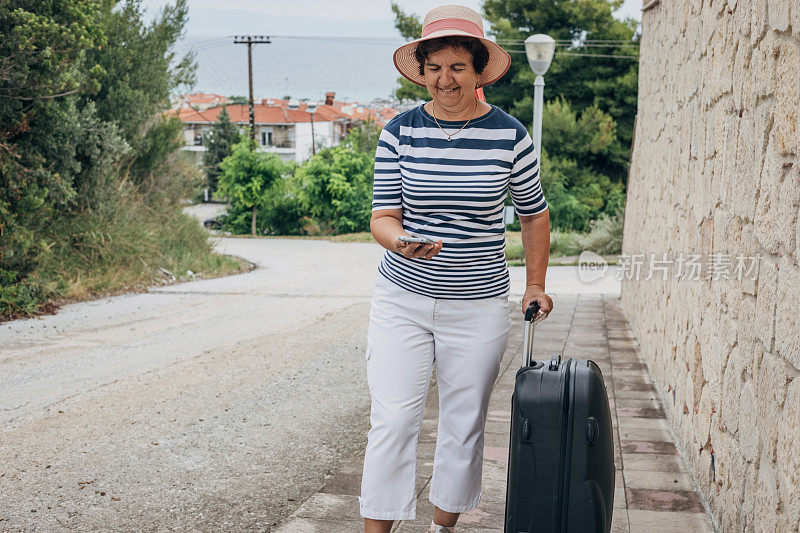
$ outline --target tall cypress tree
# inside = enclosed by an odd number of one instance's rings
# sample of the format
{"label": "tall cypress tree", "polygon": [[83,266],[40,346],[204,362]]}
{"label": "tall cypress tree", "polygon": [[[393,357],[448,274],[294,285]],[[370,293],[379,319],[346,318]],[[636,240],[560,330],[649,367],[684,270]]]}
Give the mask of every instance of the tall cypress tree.
{"label": "tall cypress tree", "polygon": [[207,151],[203,154],[203,161],[206,171],[208,186],[211,192],[216,192],[219,176],[222,172],[220,168],[220,164],[224,158],[233,153],[233,145],[239,142],[240,136],[237,126],[231,122],[230,117],[224,105],[217,121],[213,125],[206,138]]}

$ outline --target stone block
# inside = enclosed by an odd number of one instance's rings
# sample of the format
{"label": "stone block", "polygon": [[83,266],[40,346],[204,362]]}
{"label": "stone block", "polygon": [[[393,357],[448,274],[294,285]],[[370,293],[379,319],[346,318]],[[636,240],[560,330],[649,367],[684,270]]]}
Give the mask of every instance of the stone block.
{"label": "stone block", "polygon": [[751,101],[750,96],[753,92],[751,83],[752,73],[749,68],[752,51],[749,41],[739,40],[734,62],[733,67],[733,87],[734,107],[736,110],[751,109],[750,105]]}
{"label": "stone block", "polygon": [[761,365],[755,376],[756,388],[756,396],[760,414],[757,420],[757,428],[760,438],[762,450],[762,461],[774,462],[776,458],[778,435],[778,421],[784,401],[789,380],[788,371],[788,365],[778,357],[765,351],[761,359]]}
{"label": "stone block", "polygon": [[760,174],[766,152],[768,136],[768,126],[771,119],[772,111],[772,106],[768,103],[759,106],[754,110],[753,114],[755,122],[754,129],[754,134],[752,142],[754,153],[754,171],[756,173],[749,178],[758,186],[760,179]]}
{"label": "stone block", "polygon": [[[754,226],[751,223],[738,226],[738,232],[734,227],[730,230],[735,234],[731,241],[733,250],[731,259],[732,263],[732,268],[731,277],[735,280],[735,284],[740,286],[742,293],[755,296],[757,293],[757,264],[754,265],[753,271],[746,276],[744,271],[739,272],[735,269],[741,260],[745,266],[751,265],[751,258],[755,257],[760,245],[756,241]],[[731,305],[734,300],[732,298]]]}
{"label": "stone block", "polygon": [[743,37],[749,37],[751,30],[751,12],[747,3],[743,5],[740,5],[738,9],[732,9],[734,18],[734,26],[739,35]]}
{"label": "stone block", "polygon": [[740,405],[739,444],[744,459],[748,462],[754,462],[758,459],[760,451],[760,443],[758,427],[759,414],[758,405],[754,396],[753,385],[751,381],[746,381],[741,388]]}
{"label": "stone block", "polygon": [[777,298],[778,267],[775,261],[768,257],[762,257],[759,262],[759,270],[758,293],[756,299],[756,307],[755,320],[758,337],[761,341],[766,351],[772,351],[774,336],[775,313]]}
{"label": "stone block", "polygon": [[798,212],[795,217],[797,222],[796,221],[795,238],[795,249],[793,254],[795,263],[800,263],[800,208],[798,208]]}
{"label": "stone block", "polygon": [[695,409],[693,406],[688,406],[694,415],[694,422],[701,445],[704,444],[707,438],[711,433],[712,407],[712,395],[709,387],[705,386],[700,395],[700,400]]}
{"label": "stone block", "polygon": [[775,58],[778,51],[778,42],[774,33],[770,32],[753,50],[751,60],[750,67],[753,73],[752,81],[754,92],[757,97],[766,97],[774,94],[776,85],[776,63]]}
{"label": "stone block", "polygon": [[750,2],[751,8],[751,22],[750,37],[751,43],[755,44],[764,34],[767,30],[767,20],[768,16],[767,9],[767,0],[753,0]]}
{"label": "stone block", "polygon": [[720,199],[724,204],[729,205],[731,201],[732,192],[736,183],[737,162],[741,161],[740,153],[738,149],[739,137],[742,133],[739,127],[739,121],[738,116],[730,115],[725,118],[723,147],[719,170],[719,175],[715,175],[711,186],[720,194]]}
{"label": "stone block", "polygon": [[747,464],[743,473],[744,489],[744,497],[741,510],[741,518],[740,531],[753,531],[753,524],[755,519],[756,501],[756,495],[758,475],[758,468],[756,464]]}
{"label": "stone block", "polygon": [[760,367],[756,375],[757,381],[757,394],[760,400],[764,401],[761,405],[762,410],[768,410],[777,411],[783,408],[787,392],[787,388],[795,372],[789,367],[785,361],[772,353],[764,352],[761,361]]}
{"label": "stone block", "polygon": [[792,32],[795,38],[800,38],[800,7],[796,6],[793,6],[790,13],[791,26]]}
{"label": "stone block", "polygon": [[[742,471],[743,473],[745,465],[735,440],[729,434],[719,434],[712,439],[714,451],[716,476],[711,490],[719,491],[709,499],[710,506],[722,523],[722,530],[726,531],[733,530],[730,526],[731,520],[735,519],[736,515],[731,516],[726,511],[730,509],[737,509],[741,506],[744,496]],[[710,453],[706,451],[704,455]]]}
{"label": "stone block", "polygon": [[[736,433],[739,427],[739,423],[741,416],[740,402],[742,385],[742,371],[734,357],[729,362],[725,370],[722,392],[722,398],[720,414],[722,429],[732,435]],[[740,351],[737,345],[732,351],[736,352]]]}
{"label": "stone block", "polygon": [[706,8],[702,12],[701,17],[692,17],[686,22],[690,25],[698,24],[699,33],[697,42],[699,49],[699,54],[708,53],[712,46],[715,40],[720,39],[718,32],[717,19],[715,10]]}
{"label": "stone block", "polygon": [[777,31],[786,31],[790,25],[790,1],[774,1],[769,3],[768,10],[769,29]]}
{"label": "stone block", "polygon": [[756,492],[755,527],[757,531],[778,531],[776,517],[780,500],[777,488],[776,476],[771,464],[762,464],[759,469]]}
{"label": "stone block", "polygon": [[[776,69],[777,76],[776,97],[773,115],[774,121],[773,134],[776,138],[778,147],[781,154],[800,154],[800,144],[798,126],[798,121],[800,117],[800,73],[800,42],[785,40],[780,45]],[[782,1],[775,4],[784,4]]]}
{"label": "stone block", "polygon": [[782,158],[775,152],[776,147],[771,138],[764,162],[760,187],[760,195],[754,218],[754,229],[756,237],[760,243],[769,253],[778,254],[794,250],[797,210],[800,203],[800,171],[790,170],[783,165]]}
{"label": "stone block", "polygon": [[776,462],[779,490],[782,506],[792,523],[800,523],[800,379],[794,379],[789,386],[783,410],[778,422],[778,437]]}
{"label": "stone block", "polygon": [[796,369],[800,369],[800,317],[798,317],[798,308],[800,308],[800,268],[784,258],[778,276],[778,285],[775,324],[775,348],[778,354]]}
{"label": "stone block", "polygon": [[753,220],[756,204],[756,195],[758,184],[757,178],[759,170],[755,165],[755,152],[753,143],[758,134],[753,130],[757,125],[751,111],[744,111],[743,119],[739,124],[740,129],[735,154],[735,171],[729,178],[729,194],[733,214],[743,220]]}

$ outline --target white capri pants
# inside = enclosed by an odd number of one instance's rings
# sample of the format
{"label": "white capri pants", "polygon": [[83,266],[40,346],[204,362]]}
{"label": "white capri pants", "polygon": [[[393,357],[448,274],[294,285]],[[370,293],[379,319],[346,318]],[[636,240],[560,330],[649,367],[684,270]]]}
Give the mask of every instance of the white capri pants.
{"label": "white capri pants", "polygon": [[466,512],[477,507],[481,493],[484,430],[490,394],[508,343],[510,324],[508,296],[469,300],[436,299],[407,291],[387,279],[379,272],[371,305],[366,356],[367,376],[371,399],[371,424],[365,456],[360,500],[360,513],[364,518],[387,520],[413,520],[416,516],[416,493],[415,489],[417,446],[432,368],[436,363],[439,397],[439,418],[432,480],[429,500],[442,510],[454,513]]}

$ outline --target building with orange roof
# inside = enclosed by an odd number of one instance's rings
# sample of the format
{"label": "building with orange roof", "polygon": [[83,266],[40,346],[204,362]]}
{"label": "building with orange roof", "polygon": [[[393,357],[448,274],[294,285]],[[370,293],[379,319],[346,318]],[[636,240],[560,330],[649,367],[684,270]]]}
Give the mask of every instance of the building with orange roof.
{"label": "building with orange roof", "polygon": [[[283,159],[302,162],[312,154],[312,142],[316,149],[337,145],[344,137],[348,129],[349,119],[335,110],[304,105],[302,109],[285,106],[274,106],[261,103],[254,105],[256,142],[260,149],[277,155]],[[207,133],[218,119],[223,107],[219,106],[203,109],[182,108],[173,112],[184,122],[184,133],[186,144],[184,150],[192,152],[205,152],[204,140]],[[240,126],[242,134],[248,134],[249,126],[249,105],[234,104],[225,106],[232,122]]]}
{"label": "building with orange roof", "polygon": [[[337,145],[354,125],[364,121],[373,121],[382,127],[400,112],[396,109],[384,106],[373,106],[335,101],[335,93],[327,92],[324,103],[289,99],[264,98],[254,105],[256,137],[257,144],[261,150],[273,153],[286,160],[301,162],[308,158],[316,149]],[[192,95],[183,95],[181,102],[185,104],[170,112],[184,122],[185,151],[195,153],[195,160],[199,163],[201,153],[207,150],[204,144],[206,135],[218,118],[224,103],[233,123],[239,125],[243,134],[249,134],[249,105],[228,103],[228,99],[219,95],[199,93]]]}

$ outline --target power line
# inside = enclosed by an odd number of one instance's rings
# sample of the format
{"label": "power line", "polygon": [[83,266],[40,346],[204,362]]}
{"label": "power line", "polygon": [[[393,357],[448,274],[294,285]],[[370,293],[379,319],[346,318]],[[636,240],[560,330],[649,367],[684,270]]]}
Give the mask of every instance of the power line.
{"label": "power line", "polygon": [[[625,45],[599,45],[590,44],[586,45],[579,45],[572,47],[573,46],[567,47],[568,46],[557,45],[557,48],[564,49],[571,49],[594,48],[623,48]],[[507,50],[512,49],[513,50],[512,46],[521,46],[516,44],[515,45],[505,44]]]}
{"label": "power line", "polygon": [[211,68],[206,69],[217,84],[222,88],[224,88],[227,93],[232,94],[236,92],[235,90],[231,90],[233,86],[230,83],[230,79],[223,74],[219,74],[223,71],[219,68],[219,64],[213,59],[213,55],[206,53],[207,49],[200,49],[198,52],[198,59],[203,58],[204,63]]}
{"label": "power line", "polygon": [[[631,40],[581,40],[577,39],[575,40],[555,40],[556,43],[580,44],[585,43],[592,43],[626,44],[639,45],[638,42]],[[499,44],[524,44],[526,40],[518,39],[499,39],[495,42]]]}
{"label": "power line", "polygon": [[221,37],[219,38],[204,39],[195,41],[183,41],[174,47],[173,46],[173,51],[180,52],[185,52],[190,50],[194,50],[223,43],[228,44],[230,39],[229,37]]}
{"label": "power line", "polygon": [[368,40],[361,38],[335,37],[315,36],[278,36],[271,36],[276,39],[305,40],[332,42],[355,44],[381,45],[392,46],[397,46],[406,42],[398,39],[388,40]]}
{"label": "power line", "polygon": [[[555,52],[555,55],[571,56],[586,57],[609,58],[617,58],[634,59],[638,59],[639,55],[615,55],[593,54],[586,54],[566,52]],[[523,54],[527,53],[525,51],[509,50],[509,53]]]}

